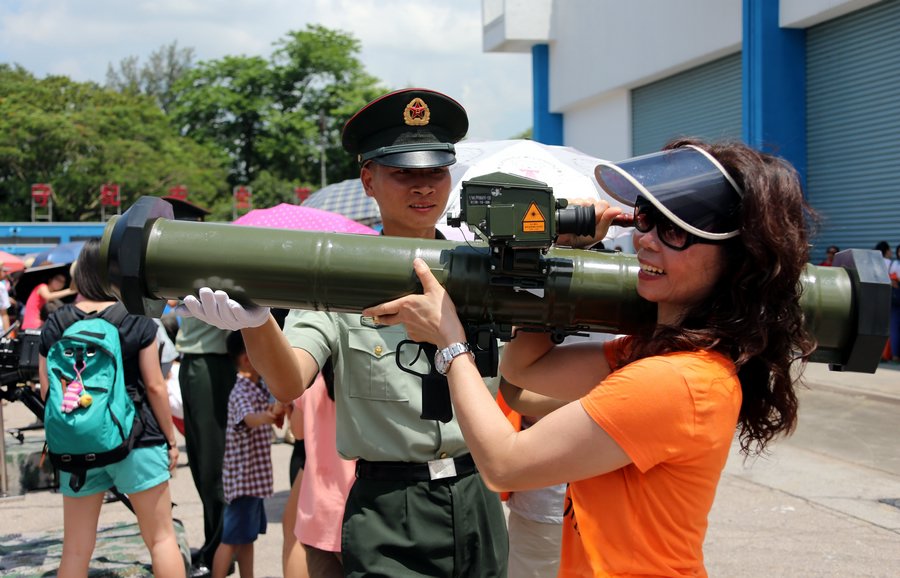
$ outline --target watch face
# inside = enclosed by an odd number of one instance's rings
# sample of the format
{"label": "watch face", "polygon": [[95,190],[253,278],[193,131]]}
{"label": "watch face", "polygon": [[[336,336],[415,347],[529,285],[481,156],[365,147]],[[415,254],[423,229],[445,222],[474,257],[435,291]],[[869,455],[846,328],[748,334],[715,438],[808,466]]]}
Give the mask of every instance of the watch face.
{"label": "watch face", "polygon": [[458,356],[471,350],[467,344],[458,342],[452,344],[447,347],[436,352],[434,361],[435,371],[445,376],[453,359]]}
{"label": "watch face", "polygon": [[447,349],[443,349],[436,352],[434,362],[436,371],[445,376],[449,367],[449,363],[452,358],[451,358]]}

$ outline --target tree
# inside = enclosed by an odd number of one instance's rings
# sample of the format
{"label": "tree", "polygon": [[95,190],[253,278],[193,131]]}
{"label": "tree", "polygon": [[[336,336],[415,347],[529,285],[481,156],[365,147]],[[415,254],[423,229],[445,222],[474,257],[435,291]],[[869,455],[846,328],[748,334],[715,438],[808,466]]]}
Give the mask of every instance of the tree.
{"label": "tree", "polygon": [[531,140],[533,139],[533,128],[529,128],[516,135],[510,138],[516,139],[520,139]]}
{"label": "tree", "polygon": [[202,63],[183,77],[177,85],[175,105],[173,109],[172,120],[181,133],[197,141],[217,147],[226,152],[233,163],[229,181],[233,185],[251,182],[264,163],[257,150],[258,141],[270,124],[269,117],[273,114],[271,97],[272,73],[266,61],[259,57],[229,56],[219,60]]}
{"label": "tree", "polygon": [[150,55],[148,63],[140,68],[138,56],[131,56],[120,61],[118,69],[109,64],[107,70],[106,87],[119,92],[134,95],[142,94],[154,98],[161,109],[168,112],[172,103],[172,86],[193,67],[194,48],[178,48],[176,40],[170,44],[162,47]]}
{"label": "tree", "polygon": [[62,221],[92,221],[100,218],[99,191],[103,183],[112,182],[120,184],[123,204],[127,207],[141,195],[164,195],[172,185],[186,184],[191,192],[191,199],[210,208],[221,218],[230,217],[230,197],[227,193],[225,158],[221,152],[178,135],[162,112],[150,98],[106,90],[93,83],[77,83],[59,75],[38,79],[20,67],[0,66],[0,191],[7,202],[0,204],[0,217],[4,220],[30,220],[30,188],[33,183],[49,182],[54,188],[54,219]]}
{"label": "tree", "polygon": [[329,183],[358,175],[358,169],[340,145],[340,129],[355,110],[382,92],[374,78],[365,73],[358,58],[359,44],[351,35],[310,24],[304,31],[290,32],[277,43],[269,61],[260,57],[234,56],[203,63],[187,73],[176,85],[172,119],[182,133],[204,143],[214,144],[227,152],[231,160],[230,185],[253,183],[263,171],[268,173],[266,178],[285,183],[319,183],[323,155]]}

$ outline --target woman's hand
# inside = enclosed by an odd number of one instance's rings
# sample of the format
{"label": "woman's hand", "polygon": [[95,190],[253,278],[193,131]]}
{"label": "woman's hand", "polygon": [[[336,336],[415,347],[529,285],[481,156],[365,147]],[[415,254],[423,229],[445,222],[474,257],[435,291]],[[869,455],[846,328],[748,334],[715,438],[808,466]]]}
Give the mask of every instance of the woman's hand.
{"label": "woman's hand", "polygon": [[465,331],[457,316],[455,306],[443,287],[433,275],[424,260],[417,258],[412,264],[425,292],[421,295],[410,295],[366,309],[361,315],[373,317],[376,323],[384,325],[404,324],[409,338],[416,341],[433,343],[442,349],[451,343],[466,341]]}
{"label": "woman's hand", "polygon": [[170,474],[174,475],[176,469],[179,456],[179,452],[178,448],[176,444],[171,444],[168,446],[168,450],[169,468]]}
{"label": "woman's hand", "polygon": [[588,248],[596,244],[604,239],[608,233],[609,228],[615,218],[623,214],[624,210],[620,207],[614,207],[604,200],[595,201],[588,198],[573,198],[568,200],[568,206],[593,206],[595,211],[595,216],[596,226],[593,236],[577,236],[573,234],[560,234],[556,240],[556,245],[573,247],[574,248]]}

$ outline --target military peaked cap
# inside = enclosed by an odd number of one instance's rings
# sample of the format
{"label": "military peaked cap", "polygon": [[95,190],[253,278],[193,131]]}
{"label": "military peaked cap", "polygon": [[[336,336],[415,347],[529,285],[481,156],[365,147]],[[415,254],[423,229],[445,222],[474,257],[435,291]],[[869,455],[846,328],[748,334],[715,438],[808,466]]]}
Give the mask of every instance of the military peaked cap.
{"label": "military peaked cap", "polygon": [[395,91],[382,96],[363,107],[345,124],[342,136],[343,147],[362,164],[370,160],[388,166],[404,168],[431,168],[451,165],[456,161],[454,144],[464,137],[468,129],[468,118],[465,110],[458,102],[443,94],[427,89],[413,88]]}

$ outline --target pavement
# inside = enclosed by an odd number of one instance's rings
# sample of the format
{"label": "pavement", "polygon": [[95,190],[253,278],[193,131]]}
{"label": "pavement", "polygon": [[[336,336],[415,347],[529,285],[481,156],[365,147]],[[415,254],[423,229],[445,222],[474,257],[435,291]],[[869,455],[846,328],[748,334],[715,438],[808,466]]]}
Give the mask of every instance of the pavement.
{"label": "pavement", "polygon": [[734,447],[722,477],[710,518],[704,550],[710,576],[737,577],[900,577],[900,452],[896,450],[900,417],[900,365],[882,364],[874,374],[830,372],[824,364],[809,364],[803,376],[809,388],[800,392],[799,424],[793,435],[771,445],[768,456],[745,460]]}
{"label": "pavement", "polygon": [[[58,548],[63,528],[62,495],[52,490],[40,490],[0,498],[0,578],[28,578],[53,575],[54,565],[58,563]],[[90,576],[128,577],[153,576],[149,570],[150,558],[146,548],[138,537],[135,517],[122,503],[104,503],[101,511],[97,546]],[[277,442],[272,444],[272,454],[275,494],[265,502],[269,529],[255,544],[255,577],[260,578],[282,577],[281,550],[283,541],[281,519],[290,490],[288,469],[292,448],[289,444]],[[188,467],[183,438],[177,433],[180,452],[179,464],[170,484],[173,505],[173,517],[181,521],[188,546],[197,549],[203,542],[203,510]],[[11,404],[4,401],[2,407],[4,429],[31,425],[35,420],[33,414],[19,402]],[[26,442],[39,448],[44,433],[39,430],[24,432]],[[4,441],[11,453],[19,442],[7,434]],[[21,557],[22,552],[32,554],[40,550],[40,556]],[[16,567],[23,559],[28,561],[28,568]]]}
{"label": "pavement", "polygon": [[[837,373],[820,364],[810,364],[804,376],[809,388],[800,392],[800,422],[794,436],[773,444],[767,457],[744,460],[735,446],[722,477],[710,518],[704,551],[710,577],[900,577],[900,453],[895,449],[900,415],[900,365],[882,364],[874,374]],[[14,533],[35,540],[59,533],[62,526],[62,496],[52,491],[42,490],[0,499],[0,576],[32,576],[21,569],[3,569],[3,553],[13,548],[9,536]],[[281,577],[282,513],[289,490],[287,469],[292,446],[278,442],[272,446],[276,496],[267,501],[268,533],[257,542],[255,556],[256,577]],[[175,517],[182,520],[188,543],[194,548],[203,542],[202,509],[182,450],[179,469],[171,484]],[[102,508],[100,526],[114,532],[117,525],[133,523],[134,517],[122,504],[108,503]],[[4,428],[19,427],[34,422],[33,415],[21,405],[3,403]],[[133,556],[148,564],[147,551],[137,548]],[[7,435],[7,445],[19,443]],[[39,430],[25,435],[41,436]]]}

